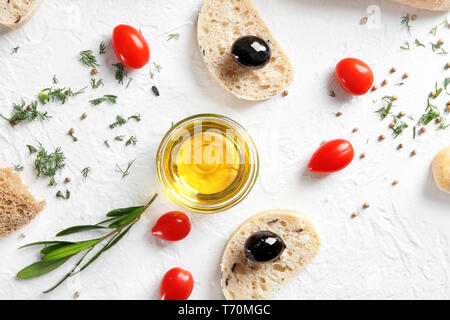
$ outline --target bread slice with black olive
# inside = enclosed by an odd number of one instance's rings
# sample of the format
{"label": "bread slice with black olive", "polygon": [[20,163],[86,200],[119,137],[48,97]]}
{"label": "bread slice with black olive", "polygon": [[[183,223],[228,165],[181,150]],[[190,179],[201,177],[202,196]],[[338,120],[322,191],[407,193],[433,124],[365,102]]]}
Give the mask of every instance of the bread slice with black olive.
{"label": "bread slice with black olive", "polygon": [[[293,80],[293,68],[289,58],[284,52],[258,13],[251,0],[204,0],[199,16],[197,28],[198,41],[201,57],[212,77],[224,88],[239,98],[247,100],[265,100],[281,93]],[[264,67],[260,69],[249,69],[235,63],[231,55],[231,49],[235,40],[246,35],[256,36],[266,41],[271,49],[271,55],[270,62]]]}
{"label": "bread slice with black olive", "polygon": [[[310,263],[319,252],[321,241],[316,229],[310,220],[304,215],[298,212],[290,210],[268,210],[251,217],[240,225],[227,242],[221,259],[221,284],[225,298],[229,300],[257,300],[268,299],[285,284],[292,280]],[[259,263],[254,262],[247,258],[243,245],[250,236],[259,231],[270,231],[278,235],[284,242],[286,247],[279,258],[273,262]]]}
{"label": "bread slice with black olive", "polygon": [[39,7],[43,0],[0,0],[0,24],[1,24],[7,27],[16,29],[19,28],[28,21],[29,21]]}

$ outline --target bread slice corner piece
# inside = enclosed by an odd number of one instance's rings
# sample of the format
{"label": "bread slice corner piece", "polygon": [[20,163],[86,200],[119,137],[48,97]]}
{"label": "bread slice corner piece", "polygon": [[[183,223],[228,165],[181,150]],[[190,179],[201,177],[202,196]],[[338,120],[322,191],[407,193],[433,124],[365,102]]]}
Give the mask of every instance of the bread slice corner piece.
{"label": "bread slice corner piece", "polygon": [[28,224],[45,206],[45,201],[38,202],[28,190],[28,187],[24,186],[19,175],[13,171],[13,168],[0,169],[0,238],[4,237],[18,230]]}
{"label": "bread slice corner piece", "polygon": [[[289,57],[285,54],[250,0],[204,0],[198,19],[197,30],[198,41],[201,57],[212,77],[225,89],[241,99],[250,100],[265,100],[281,93],[293,80],[293,68]],[[261,69],[254,70],[243,67],[234,62],[231,56],[231,47],[235,40],[244,35],[252,35],[257,36],[267,41],[271,48],[272,56],[268,65]]]}
{"label": "bread slice corner piece", "polygon": [[[251,217],[240,225],[227,242],[221,259],[221,284],[225,298],[229,300],[261,300],[270,298],[275,292],[299,274],[314,258],[319,252],[321,241],[316,229],[310,220],[304,215],[298,212],[290,210],[268,210]],[[279,235],[286,244],[286,248],[278,260],[268,263],[255,263],[247,259],[244,252],[244,244],[248,237],[256,232],[266,230],[271,231]]]}
{"label": "bread slice corner piece", "polygon": [[7,27],[15,29],[19,28],[31,19],[31,18],[39,7],[43,0],[0,0],[0,24],[1,24]]}
{"label": "bread slice corner piece", "polygon": [[450,1],[448,0],[393,0],[393,1],[406,5],[422,9],[441,11],[446,11],[450,10]]}

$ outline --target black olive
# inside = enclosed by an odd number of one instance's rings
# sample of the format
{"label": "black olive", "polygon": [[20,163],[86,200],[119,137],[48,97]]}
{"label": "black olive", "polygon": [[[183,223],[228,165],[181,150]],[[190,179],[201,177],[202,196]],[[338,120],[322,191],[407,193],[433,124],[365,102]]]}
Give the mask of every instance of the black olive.
{"label": "black olive", "polygon": [[264,262],[271,262],[278,259],[281,255],[286,247],[284,241],[276,234],[270,231],[260,231],[253,234],[246,240],[245,245],[245,253],[247,258],[255,262],[263,263]]}
{"label": "black olive", "polygon": [[271,56],[271,50],[267,42],[262,39],[255,36],[244,36],[237,39],[233,44],[231,52],[233,58],[235,62],[242,66],[255,69],[263,68],[265,66],[269,63]]}

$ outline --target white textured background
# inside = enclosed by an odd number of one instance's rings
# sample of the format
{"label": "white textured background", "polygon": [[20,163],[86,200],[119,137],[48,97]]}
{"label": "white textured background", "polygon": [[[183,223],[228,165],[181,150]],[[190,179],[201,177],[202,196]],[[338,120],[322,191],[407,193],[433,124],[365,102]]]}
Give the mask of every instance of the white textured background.
{"label": "white textured background", "polygon": [[[436,38],[428,33],[433,26],[442,22],[446,14],[418,10],[387,1],[255,0],[255,4],[293,61],[296,76],[288,97],[279,97],[260,103],[240,101],[212,82],[197,54],[195,27],[201,0],[96,0],[47,0],[29,23],[17,31],[0,28],[0,112],[9,116],[12,103],[23,97],[30,102],[41,89],[52,85],[51,78],[55,73],[61,85],[77,89],[90,84],[89,70],[78,62],[78,52],[87,49],[97,50],[100,40],[109,41],[114,25],[126,23],[141,29],[151,46],[153,61],[162,65],[162,72],[151,81],[148,67],[132,73],[133,81],[127,90],[116,83],[111,64],[116,62],[111,49],[101,59],[100,75],[106,86],[71,99],[66,105],[50,104],[43,107],[54,117],[49,121],[12,126],[0,121],[0,166],[24,165],[23,179],[38,199],[46,199],[49,205],[27,228],[0,241],[0,299],[72,299],[74,292],[79,290],[81,299],[155,299],[161,277],[170,267],[180,266],[189,269],[196,278],[192,299],[221,299],[218,265],[224,243],[233,230],[246,218],[264,209],[283,208],[304,211],[315,221],[323,238],[323,246],[316,260],[293,282],[285,286],[274,298],[280,299],[413,298],[450,298],[450,196],[436,189],[431,176],[430,164],[432,157],[450,142],[450,130],[435,130],[431,123],[427,133],[413,140],[411,128],[394,141],[387,126],[390,120],[380,121],[372,100],[387,94],[400,96],[395,111],[403,110],[417,118],[425,111],[427,94],[450,73],[443,68],[450,57],[433,54],[428,43],[441,37],[450,42],[449,29],[439,28]],[[261,173],[255,188],[244,202],[227,212],[215,215],[189,214],[194,226],[188,238],[178,243],[168,243],[154,239],[149,231],[160,214],[179,208],[162,194],[157,181],[154,160],[159,141],[172,124],[190,115],[203,112],[213,112],[231,117],[246,127],[256,141],[261,156]],[[155,192],[161,193],[156,203],[120,244],[78,275],[49,295],[39,294],[60,279],[70,265],[38,279],[23,281],[15,280],[15,273],[38,258],[36,249],[16,250],[19,246],[32,241],[51,239],[56,232],[71,225],[99,222],[111,208],[143,204]],[[390,84],[377,92],[354,98],[347,96],[331,77],[335,64],[347,55],[361,58],[372,65],[378,84],[386,77]],[[354,145],[357,154],[351,166],[341,172],[323,177],[312,176],[304,170],[310,156],[322,141],[335,138],[349,138]],[[67,156],[67,168],[58,176],[59,186],[52,188],[47,186],[48,179],[36,179],[33,167],[34,156],[29,156],[26,144],[32,144],[37,139],[50,150],[60,145]],[[372,4],[380,7],[380,25],[371,29],[358,23]],[[142,122],[131,122],[113,131],[108,128],[117,114],[128,116],[138,112],[142,115]],[[87,101],[108,93],[119,95],[119,104],[92,106]],[[409,34],[400,26],[400,18],[408,12],[420,15]],[[138,136],[138,145],[127,147],[111,139],[118,134]],[[115,162],[122,166],[135,157],[130,176],[123,180],[115,170]],[[73,192],[69,201],[55,199],[56,191],[68,188]],[[81,178],[80,170],[88,165],[94,170],[86,181]],[[403,86],[393,86],[405,71],[410,75]],[[73,126],[80,141],[74,143],[66,133]],[[436,101],[442,111],[449,96],[443,93]],[[162,96],[156,98],[149,89],[153,83],[158,86]],[[169,33],[180,33],[179,41],[166,41]],[[419,48],[412,45],[417,36],[428,48]],[[407,39],[411,44],[410,52],[398,48]],[[61,182],[67,175],[73,178],[69,186]],[[359,217],[351,220],[350,215],[355,210],[361,211]],[[328,89],[335,89],[337,98],[328,97]],[[18,44],[21,48],[14,56],[9,51]],[[105,139],[110,139],[111,150],[102,145]],[[411,159],[409,152],[416,148],[419,154]],[[370,202],[370,209],[361,210],[363,202]],[[396,66],[399,71],[389,76],[391,66]],[[378,143],[377,137],[383,133],[388,138]],[[363,161],[357,157],[362,151],[368,155]],[[85,121],[78,119],[83,112],[89,113]],[[395,149],[399,143],[406,145],[402,152]],[[395,188],[390,185],[395,178],[401,182]],[[356,135],[351,132],[354,127],[360,128]],[[336,119],[337,110],[344,115]]]}

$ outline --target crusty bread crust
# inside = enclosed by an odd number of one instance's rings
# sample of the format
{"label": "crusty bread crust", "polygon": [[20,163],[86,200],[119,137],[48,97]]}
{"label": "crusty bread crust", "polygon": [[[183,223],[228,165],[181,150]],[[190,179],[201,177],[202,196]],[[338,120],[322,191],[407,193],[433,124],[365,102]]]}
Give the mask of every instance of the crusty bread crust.
{"label": "crusty bread crust", "polygon": [[407,5],[423,9],[446,11],[450,10],[450,0],[393,0],[393,1]]}
{"label": "crusty bread crust", "polygon": [[434,158],[432,162],[432,171],[434,179],[438,187],[442,190],[450,193],[450,145],[439,152]]}
{"label": "crusty bread crust", "polygon": [[10,28],[16,29],[20,27],[30,20],[39,7],[43,0],[0,0],[0,24]]}
{"label": "crusty bread crust", "polygon": [[[221,285],[226,299],[235,300],[254,300],[267,299],[280,288],[300,273],[317,255],[320,248],[321,241],[316,229],[310,220],[304,215],[298,212],[290,210],[268,210],[253,216],[242,223],[232,235],[225,246],[220,265],[221,271]],[[287,247],[280,258],[274,262],[261,264],[250,261],[245,257],[244,246],[246,239],[253,233],[266,230],[271,231],[281,236]]]}
{"label": "crusty bread crust", "polygon": [[[201,57],[212,77],[224,88],[239,98],[247,100],[264,100],[272,97],[282,92],[293,80],[293,68],[288,56],[283,51],[258,13],[251,0],[204,0],[198,19],[197,30],[199,48]],[[233,61],[231,55],[231,48],[234,41],[244,35],[255,35],[267,41],[271,47],[272,53],[271,61],[262,69],[254,70],[242,67]]]}
{"label": "crusty bread crust", "polygon": [[19,175],[13,171],[13,168],[8,168],[4,169],[0,168],[0,238],[4,237],[14,232],[28,224],[45,206],[45,201],[37,202],[33,196],[28,190],[28,187],[24,186]]}

